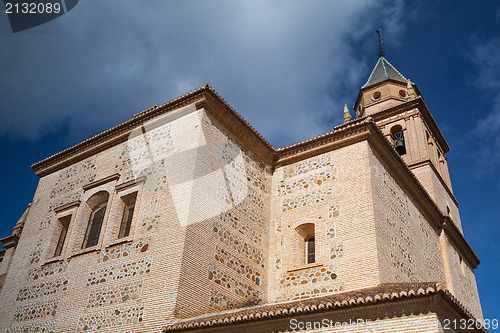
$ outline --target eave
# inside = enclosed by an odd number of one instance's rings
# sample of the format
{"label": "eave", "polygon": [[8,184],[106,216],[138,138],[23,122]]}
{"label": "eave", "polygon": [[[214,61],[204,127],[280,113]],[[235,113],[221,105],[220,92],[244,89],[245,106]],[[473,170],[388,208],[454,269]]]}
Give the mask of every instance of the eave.
{"label": "eave", "polygon": [[[427,282],[425,283],[388,283],[369,288],[362,289],[336,294],[283,303],[272,304],[256,307],[230,310],[219,314],[201,316],[197,318],[175,322],[164,328],[163,333],[171,332],[186,331],[226,332],[239,331],[248,324],[252,326],[252,332],[284,331],[282,326],[291,318],[306,318],[311,315],[321,319],[332,317],[341,322],[346,318],[354,319],[359,318],[375,320],[380,318],[432,312],[444,316],[450,316],[457,319],[478,320],[440,283]],[[474,330],[476,332],[488,332],[483,328]],[[245,332],[251,327],[247,326]],[[258,321],[258,325],[252,325]]]}
{"label": "eave", "polygon": [[86,140],[49,157],[32,165],[31,167],[39,177],[45,176],[121,143],[125,142],[132,131],[147,122],[162,114],[172,111],[191,104],[195,104],[199,108],[203,107],[216,112],[217,116],[226,124],[229,118],[244,133],[232,133],[241,138],[245,138],[252,143],[248,148],[251,150],[257,147],[259,157],[268,163],[272,163],[272,153],[275,149],[219,95],[207,84],[201,87],[168,102],[160,106],[155,106],[145,110],[135,115],[130,119],[118,125],[96,135]]}

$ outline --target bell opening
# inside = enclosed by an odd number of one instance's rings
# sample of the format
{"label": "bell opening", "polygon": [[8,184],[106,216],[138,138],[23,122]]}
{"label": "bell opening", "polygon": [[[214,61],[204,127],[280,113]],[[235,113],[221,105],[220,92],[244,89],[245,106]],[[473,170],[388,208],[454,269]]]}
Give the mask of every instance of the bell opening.
{"label": "bell opening", "polygon": [[403,155],[406,154],[406,149],[404,140],[404,136],[402,131],[399,132],[395,133],[394,134],[394,138],[395,148],[399,155]]}

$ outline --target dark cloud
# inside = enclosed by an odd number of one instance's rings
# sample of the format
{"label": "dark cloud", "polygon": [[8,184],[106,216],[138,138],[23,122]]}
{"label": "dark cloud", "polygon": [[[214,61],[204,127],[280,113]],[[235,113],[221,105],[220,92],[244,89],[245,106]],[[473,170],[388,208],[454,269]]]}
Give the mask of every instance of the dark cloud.
{"label": "dark cloud", "polygon": [[[381,21],[387,26],[386,34],[398,34],[400,27],[402,2],[382,2],[370,0],[344,1],[346,2],[316,1],[209,1],[128,1],[124,3],[113,1],[81,1],[72,11],[49,23],[14,35],[4,21],[0,24],[2,43],[0,51],[1,84],[3,88],[2,121],[0,125],[0,133],[15,137],[35,139],[51,131],[59,131],[63,124],[69,135],[81,140],[109,127],[154,104],[159,104],[208,82],[240,113],[276,146],[289,144],[330,130],[333,124],[340,122],[343,104],[353,102],[361,81],[368,74],[366,60],[356,49],[360,39],[370,33],[375,43],[374,27]],[[369,59],[369,67],[376,61],[375,55]]]}

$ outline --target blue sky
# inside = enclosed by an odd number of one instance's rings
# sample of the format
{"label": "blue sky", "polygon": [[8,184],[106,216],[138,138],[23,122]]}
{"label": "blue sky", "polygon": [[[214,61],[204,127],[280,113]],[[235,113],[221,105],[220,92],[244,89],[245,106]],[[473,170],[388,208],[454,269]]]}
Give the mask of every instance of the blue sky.
{"label": "blue sky", "polygon": [[2,213],[0,237],[7,236],[33,196],[38,179],[29,168],[31,164],[128,119],[132,115],[155,104],[159,105],[208,82],[274,146],[281,147],[330,131],[333,126],[341,123],[344,102],[352,107],[361,87],[366,81],[377,60],[377,25],[382,24],[386,57],[403,75],[416,83],[451,148],[448,159],[454,193],[458,200],[465,236],[483,263],[475,270],[485,319],[499,318],[500,215],[497,210],[500,200],[500,2],[491,0],[465,1],[388,1],[372,0],[332,1],[137,1],[85,0],[61,17],[39,27],[13,34],[10,29],[6,15],[0,15],[0,79],[1,95],[0,148],[3,155],[0,171],[3,177],[0,187],[0,206]]}

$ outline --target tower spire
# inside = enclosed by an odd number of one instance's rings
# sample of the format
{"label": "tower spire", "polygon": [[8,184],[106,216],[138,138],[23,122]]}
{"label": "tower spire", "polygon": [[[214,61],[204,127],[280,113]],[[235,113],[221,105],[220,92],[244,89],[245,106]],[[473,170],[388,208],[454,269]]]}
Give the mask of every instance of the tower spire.
{"label": "tower spire", "polygon": [[346,123],[350,121],[351,121],[351,116],[347,106],[347,104],[345,104],[344,107],[344,113],[343,115],[344,119],[344,123]]}
{"label": "tower spire", "polygon": [[378,53],[379,57],[384,57],[385,54],[383,48],[383,40],[381,32],[381,27],[379,24],[379,28],[376,31],[378,35],[379,41],[379,49]]}

